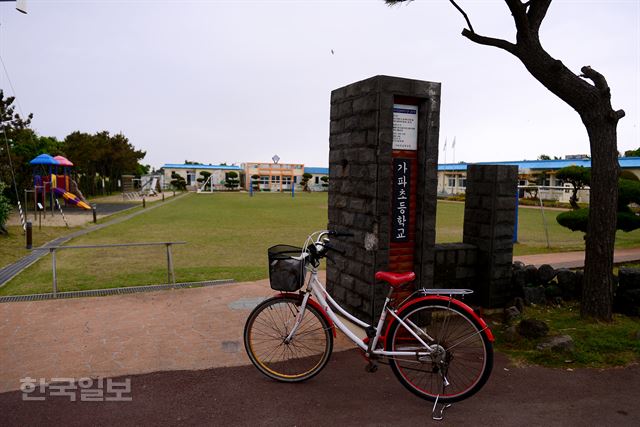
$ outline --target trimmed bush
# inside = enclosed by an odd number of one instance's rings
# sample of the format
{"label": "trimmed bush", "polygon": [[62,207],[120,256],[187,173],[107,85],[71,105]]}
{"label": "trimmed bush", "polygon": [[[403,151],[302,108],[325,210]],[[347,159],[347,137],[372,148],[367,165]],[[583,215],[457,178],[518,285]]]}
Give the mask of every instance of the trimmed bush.
{"label": "trimmed bush", "polygon": [[578,231],[587,232],[587,228],[589,209],[587,208],[583,208],[576,210],[570,211],[559,214],[556,219],[558,223],[564,227],[568,228],[573,231]]}
{"label": "trimmed bush", "polygon": [[[557,216],[557,222],[561,225],[573,231],[578,231],[587,232],[588,218],[589,210],[587,208],[562,213]],[[616,229],[629,232],[640,228],[640,217],[631,212],[617,212],[617,222]]]}
{"label": "trimmed bush", "polygon": [[[620,179],[618,183],[618,208],[616,229],[629,232],[640,228],[640,218],[633,213],[629,207],[629,203],[640,203],[640,182],[626,179]],[[555,218],[559,224],[573,231],[578,231],[587,232],[588,217],[589,209],[586,208],[576,210],[562,213]]]}
{"label": "trimmed bush", "polygon": [[631,212],[618,212],[617,217],[617,229],[622,230],[626,232],[629,232],[640,228],[640,217]]}

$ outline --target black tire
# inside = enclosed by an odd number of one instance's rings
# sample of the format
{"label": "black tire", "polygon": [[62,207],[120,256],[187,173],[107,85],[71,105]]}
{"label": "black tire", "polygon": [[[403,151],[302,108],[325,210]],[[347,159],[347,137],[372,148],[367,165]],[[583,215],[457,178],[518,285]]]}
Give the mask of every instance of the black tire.
{"label": "black tire", "polygon": [[[433,340],[426,340],[423,334],[421,337],[429,346],[438,345],[441,351],[439,356],[429,357],[403,356],[390,357],[390,364],[394,373],[403,385],[413,393],[422,398],[433,402],[437,399],[443,403],[453,403],[467,398],[479,391],[489,378],[493,364],[493,347],[479,322],[460,308],[446,301],[426,300],[417,303],[403,310],[400,316],[403,321],[409,320],[428,334]],[[403,350],[418,351],[424,347],[395,319],[390,326],[386,339],[386,349],[390,351],[399,351]],[[446,376],[450,384],[445,387],[442,372],[446,372]]]}
{"label": "black tire", "polygon": [[244,342],[247,353],[254,366],[264,374],[273,379],[285,382],[300,382],[311,378],[321,371],[329,360],[333,346],[332,328],[322,313],[311,304],[307,304],[302,322],[289,345],[284,342],[294,324],[303,298],[296,295],[285,295],[268,299],[257,306],[250,314],[244,329]]}

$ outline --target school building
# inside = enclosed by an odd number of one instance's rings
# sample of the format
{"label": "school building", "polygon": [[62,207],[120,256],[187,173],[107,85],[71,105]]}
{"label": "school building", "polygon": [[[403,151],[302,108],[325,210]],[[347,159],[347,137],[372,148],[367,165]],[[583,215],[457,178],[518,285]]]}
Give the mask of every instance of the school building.
{"label": "school building", "polygon": [[[519,186],[540,186],[539,195],[542,199],[553,200],[568,202],[571,195],[572,185],[564,182],[555,176],[560,169],[569,166],[576,166],[591,167],[591,159],[575,156],[566,156],[569,157],[561,160],[530,160],[499,162],[479,162],[474,164],[507,165],[518,165]],[[459,163],[455,164],[438,164],[438,194],[443,195],[452,195],[463,194],[466,189],[466,177],[467,163]],[[640,157],[622,157],[618,159],[621,169],[629,172],[640,178]],[[578,191],[578,201],[588,203],[589,199],[589,189]],[[525,190],[521,188],[519,197],[526,197]]]}
{"label": "school building", "polygon": [[311,191],[327,191],[327,185],[322,181],[322,177],[328,176],[329,172],[328,168],[318,167],[306,167],[302,164],[273,163],[257,162],[248,162],[239,166],[192,164],[166,164],[162,166],[164,181],[168,187],[173,173],[183,176],[187,184],[187,191],[199,191],[204,187],[205,181],[197,182],[203,177],[200,172],[208,172],[211,176],[212,187],[207,186],[207,190],[226,190],[225,184],[226,173],[233,171],[238,173],[240,181],[240,187],[248,191],[253,180],[257,180],[259,191],[271,191],[278,192],[291,191],[293,185],[296,191],[302,191],[302,180],[305,173],[312,174],[307,185]]}
{"label": "school building", "polygon": [[169,185],[172,179],[172,174],[176,174],[181,176],[185,179],[187,186],[187,190],[191,191],[195,191],[204,186],[205,182],[196,181],[204,177],[200,172],[206,172],[210,174],[210,181],[213,190],[223,190],[227,188],[224,185],[227,172],[234,171],[240,176],[243,170],[240,166],[192,164],[166,164],[162,166],[165,185]]}

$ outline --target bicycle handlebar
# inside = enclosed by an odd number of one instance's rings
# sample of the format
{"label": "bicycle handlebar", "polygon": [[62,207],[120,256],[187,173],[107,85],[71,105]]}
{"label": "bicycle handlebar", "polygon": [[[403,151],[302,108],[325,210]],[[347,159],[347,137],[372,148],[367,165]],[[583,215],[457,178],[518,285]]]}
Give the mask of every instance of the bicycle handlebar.
{"label": "bicycle handlebar", "polygon": [[350,232],[346,232],[331,230],[327,233],[331,236],[340,237],[353,237],[354,235],[355,234]]}
{"label": "bicycle handlebar", "polygon": [[325,236],[343,237],[351,237],[355,235],[353,233],[333,230],[325,230],[312,233],[309,237],[308,237],[304,247],[310,256],[311,263],[316,266],[319,264],[320,259],[325,257],[329,251],[334,251],[342,255],[346,255],[346,252],[335,247],[329,243],[329,239],[325,238]]}

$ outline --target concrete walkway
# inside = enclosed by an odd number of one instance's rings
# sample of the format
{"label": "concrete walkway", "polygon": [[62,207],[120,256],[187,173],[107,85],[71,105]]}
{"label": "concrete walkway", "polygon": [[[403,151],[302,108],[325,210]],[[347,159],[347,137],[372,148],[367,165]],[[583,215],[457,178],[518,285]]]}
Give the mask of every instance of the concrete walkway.
{"label": "concrete walkway", "polygon": [[[555,268],[580,268],[584,267],[584,260],[585,254],[582,250],[576,252],[563,252],[521,256],[514,257],[514,261],[520,261],[527,265],[532,265],[539,266],[547,263]],[[636,261],[640,261],[640,248],[626,248],[622,249],[616,249],[614,255],[614,263],[617,264]]]}

